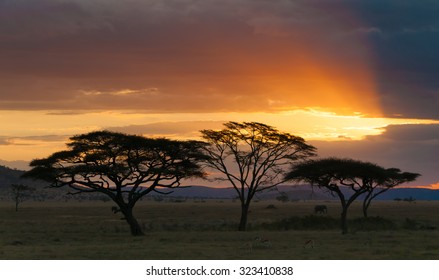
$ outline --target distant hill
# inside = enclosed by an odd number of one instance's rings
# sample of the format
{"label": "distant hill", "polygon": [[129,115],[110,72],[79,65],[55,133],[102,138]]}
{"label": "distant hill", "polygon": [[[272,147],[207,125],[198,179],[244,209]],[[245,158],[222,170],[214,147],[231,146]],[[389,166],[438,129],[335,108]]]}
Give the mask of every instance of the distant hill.
{"label": "distant hill", "polygon": [[[290,200],[335,200],[339,198],[332,195],[327,191],[316,187],[312,188],[306,185],[302,185],[296,186],[289,185],[285,186],[280,186],[275,190],[267,190],[261,193],[258,193],[256,198],[261,199],[276,199],[280,194],[282,192],[287,194]],[[176,189],[170,194],[167,196],[172,197],[197,198],[205,198],[228,199],[237,197],[236,191],[232,188],[213,188],[201,186],[193,186],[188,188]],[[439,200],[439,190],[435,190],[422,188],[397,188],[388,191],[382,194],[375,199],[380,200],[388,200],[411,198],[418,200]]]}
{"label": "distant hill", "polygon": [[47,182],[20,178],[26,172],[22,170],[13,169],[5,166],[0,166],[0,201],[7,201],[11,200],[11,188],[10,188],[12,184],[21,184],[29,186],[34,188],[35,190],[32,194],[30,200],[38,201],[53,200],[57,200],[84,199],[93,199],[100,198],[102,195],[97,195],[85,197],[84,195],[78,197],[74,197],[67,194],[67,188],[63,189],[59,189],[47,188],[48,184]]}
{"label": "distant hill", "polygon": [[38,190],[34,196],[34,200],[44,200],[49,197],[53,197],[44,187],[48,184],[41,181],[36,181],[29,179],[25,179],[21,178],[25,171],[14,169],[4,166],[0,166],[0,200],[11,200],[11,192],[10,188],[12,184],[21,184],[29,186],[34,188]]}
{"label": "distant hill", "polygon": [[0,189],[7,188],[12,184],[19,184],[36,185],[35,181],[21,178],[22,174],[24,174],[25,171],[14,169],[8,168],[10,167],[2,166],[0,164]]}
{"label": "distant hill", "polygon": [[[291,200],[303,200],[316,199],[320,200],[325,199],[331,199],[330,194],[321,191],[317,191],[312,189],[308,186],[280,186],[276,189],[267,190],[256,194],[256,199],[274,199],[282,193],[286,193]],[[215,188],[203,186],[193,186],[186,188],[181,188],[175,189],[167,196],[171,197],[188,198],[200,198],[209,199],[213,198],[218,199],[230,199],[237,198],[237,192],[232,188]]]}
{"label": "distant hill", "polygon": [[[36,181],[20,178],[25,171],[10,168],[0,165],[0,200],[9,199],[10,193],[10,184],[23,184],[31,186],[37,189],[36,199],[41,200],[49,200],[84,199],[89,200],[102,199],[102,195],[98,194],[94,195],[83,194],[79,196],[66,196],[67,188],[57,189],[50,189],[44,188],[48,184],[40,181]],[[316,187],[312,188],[307,185],[285,185],[279,186],[275,189],[268,190],[257,194],[256,199],[275,199],[282,193],[287,194],[290,200],[332,200],[337,198],[324,189],[320,189]],[[163,197],[176,198],[190,198],[213,199],[232,199],[237,197],[236,191],[232,188],[214,188],[203,186],[190,186],[192,187],[174,189],[170,194]],[[411,198],[418,200],[439,200],[439,190],[435,190],[422,188],[396,188],[388,191],[377,197],[377,200],[388,200]]]}
{"label": "distant hill", "polygon": [[384,193],[376,199],[383,200],[393,200],[399,198],[403,199],[411,197],[417,200],[439,200],[439,190],[428,189],[422,188],[397,188]]}
{"label": "distant hill", "polygon": [[0,166],[3,166],[15,169],[22,170],[28,170],[30,169],[29,165],[29,161],[18,160],[12,161],[8,161],[0,159]]}

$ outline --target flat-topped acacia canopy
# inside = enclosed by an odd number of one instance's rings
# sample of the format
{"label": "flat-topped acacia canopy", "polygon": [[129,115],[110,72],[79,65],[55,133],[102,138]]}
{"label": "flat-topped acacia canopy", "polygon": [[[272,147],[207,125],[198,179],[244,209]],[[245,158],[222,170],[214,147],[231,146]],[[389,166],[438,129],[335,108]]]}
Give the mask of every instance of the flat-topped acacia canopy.
{"label": "flat-topped acacia canopy", "polygon": [[153,191],[159,192],[164,188],[175,188],[180,186],[182,179],[192,177],[201,177],[205,176],[197,162],[202,155],[200,149],[203,143],[196,141],[180,141],[161,138],[150,138],[107,131],[97,131],[72,137],[67,145],[69,149],[55,153],[46,158],[34,160],[29,165],[33,168],[23,176],[31,177],[48,181],[52,187],[58,187],[67,186],[72,190],[71,194],[97,192],[107,195],[116,203],[130,226],[132,235],[143,235],[142,231],[132,212],[133,207],[140,198]]}
{"label": "flat-topped acacia canopy", "polygon": [[[373,198],[389,189],[406,182],[414,181],[420,175],[415,173],[403,172],[396,168],[391,168],[387,169],[373,163],[344,158],[324,158],[303,162],[292,166],[290,171],[285,177],[286,180],[299,181],[307,182],[314,186],[327,189],[338,196],[342,205],[341,222],[342,232],[347,234],[347,211],[352,202],[364,193],[363,212],[367,217],[367,210]],[[343,187],[347,188],[351,192],[344,192]]]}

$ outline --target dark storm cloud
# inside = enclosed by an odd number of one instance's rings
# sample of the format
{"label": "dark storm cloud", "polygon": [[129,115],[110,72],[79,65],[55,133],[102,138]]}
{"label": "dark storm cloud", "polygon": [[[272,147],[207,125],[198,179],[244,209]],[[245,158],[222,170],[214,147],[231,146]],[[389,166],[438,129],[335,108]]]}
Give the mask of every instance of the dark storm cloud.
{"label": "dark storm cloud", "polygon": [[[334,64],[354,64],[358,57],[365,58],[373,51],[375,58],[373,62],[381,100],[386,116],[401,115],[408,117],[439,118],[439,81],[437,77],[439,73],[439,2],[432,1],[373,0],[369,1],[349,0],[324,1],[320,0],[275,1],[257,0],[147,0],[118,1],[114,0],[38,0],[1,0],[0,8],[0,108],[7,109],[140,109],[167,111],[177,110],[182,111],[206,110],[208,104],[216,104],[211,110],[242,110],[237,104],[252,97],[249,110],[266,107],[268,99],[292,102],[296,99],[269,93],[272,88],[264,89],[265,84],[258,84],[262,70],[275,76],[286,75],[278,69],[298,67],[297,58],[304,54],[296,49],[298,42],[315,51],[315,59]],[[162,96],[132,96],[123,100],[120,95],[83,96],[82,92],[98,92],[110,93],[128,89],[143,91],[158,87]],[[226,100],[231,96],[236,96],[238,100]],[[349,45],[353,40],[362,44]],[[168,100],[178,100],[177,105]],[[293,70],[289,76],[297,76]]]}
{"label": "dark storm cloud", "polygon": [[[35,45],[42,40],[79,32],[83,29],[93,28],[86,19],[91,17],[76,3],[65,1],[55,1],[47,0],[31,1],[19,0],[9,1],[5,0],[0,2],[0,41],[4,47],[11,43],[17,43],[21,42],[25,43],[33,42]],[[8,46],[18,46],[12,44]]]}
{"label": "dark storm cloud", "polygon": [[386,115],[401,115],[408,117],[439,118],[439,70],[439,2],[432,0],[427,1],[395,0],[372,0],[370,1],[342,1],[347,3],[362,21],[365,29],[376,30],[366,35],[374,47],[375,59],[375,68],[382,104]]}
{"label": "dark storm cloud", "polygon": [[[123,109],[134,105],[111,94],[85,95],[81,92],[110,92],[128,88],[141,89],[164,83],[160,79],[165,74],[175,75],[184,72],[203,71],[194,69],[193,64],[188,68],[189,62],[185,63],[185,57],[190,57],[190,45],[198,42],[184,42],[190,40],[198,25],[190,23],[183,15],[191,10],[182,3],[182,9],[176,6],[178,1],[131,1],[125,4],[114,1],[55,1],[51,0],[35,1],[0,1],[0,70],[2,86],[0,92],[2,109],[26,109],[113,108],[110,104],[112,100]],[[177,69],[185,65],[187,69]],[[169,61],[173,61],[173,65],[169,65]]]}
{"label": "dark storm cloud", "polygon": [[387,168],[394,167],[399,168],[404,171],[419,173],[423,175],[417,180],[416,184],[430,185],[439,182],[439,163],[438,159],[439,151],[439,124],[434,124],[430,125],[392,125],[387,127],[382,135],[368,137],[364,140],[360,141],[347,141],[335,142],[311,141],[318,149],[319,155],[323,157],[332,156],[353,158],[373,162],[381,165]]}
{"label": "dark storm cloud", "polygon": [[[413,142],[434,142],[439,143],[439,124],[424,125],[414,124],[409,125],[391,125],[386,128],[385,133],[378,138],[387,139],[392,141]],[[372,140],[379,136],[369,136],[369,139]]]}

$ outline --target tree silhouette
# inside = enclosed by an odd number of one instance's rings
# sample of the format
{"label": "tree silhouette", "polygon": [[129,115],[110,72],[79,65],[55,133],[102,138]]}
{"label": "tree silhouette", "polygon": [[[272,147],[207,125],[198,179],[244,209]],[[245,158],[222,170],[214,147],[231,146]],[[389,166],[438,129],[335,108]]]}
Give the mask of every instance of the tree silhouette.
{"label": "tree silhouette", "polygon": [[13,184],[12,183],[11,188],[12,197],[15,203],[15,210],[17,213],[19,204],[23,202],[23,201],[31,195],[29,194],[35,190],[34,188],[27,185],[19,184]]}
{"label": "tree silhouette", "polygon": [[232,122],[224,123],[225,128],[219,131],[209,130],[201,130],[202,136],[210,145],[204,147],[204,151],[207,157],[205,161],[207,166],[219,172],[222,176],[214,179],[230,182],[238,194],[241,204],[241,216],[239,226],[239,231],[246,231],[248,212],[252,199],[256,193],[277,186],[285,181],[284,176],[286,171],[284,167],[288,166],[293,162],[314,155],[315,148],[305,143],[304,139],[287,133],[283,133],[272,127],[264,124],[253,122],[246,122],[242,123]]}
{"label": "tree silhouette", "polygon": [[285,192],[279,192],[279,194],[276,198],[276,200],[283,202],[284,202],[284,203],[289,201],[290,200],[288,194]]}
{"label": "tree silhouette", "polygon": [[343,234],[347,233],[347,214],[349,206],[362,194],[366,194],[366,200],[367,202],[366,211],[372,199],[383,192],[378,190],[378,186],[382,186],[386,188],[400,184],[404,180],[413,179],[420,175],[409,173],[401,173],[395,169],[385,169],[375,164],[351,159],[326,158],[324,159],[312,160],[292,166],[291,171],[287,174],[286,179],[290,180],[307,182],[314,186],[327,189],[338,196],[340,200],[342,208],[341,219],[341,228]]}
{"label": "tree silhouette", "polygon": [[197,176],[203,176],[201,169],[197,163],[198,157],[202,155],[200,151],[201,142],[192,141],[177,141],[166,139],[155,139],[106,131],[99,131],[75,136],[70,138],[71,142],[66,145],[71,149],[57,152],[44,159],[33,160],[30,165],[34,167],[23,176],[49,181],[52,187],[59,187],[68,186],[72,190],[69,194],[88,193],[103,193],[112,199],[117,205],[130,227],[131,234],[135,236],[143,234],[141,227],[133,214],[133,208],[138,200],[152,191],[163,193],[166,188],[174,188],[179,187],[182,179]]}
{"label": "tree silhouette", "polygon": [[407,172],[403,172],[399,169],[395,168],[391,168],[387,169],[382,168],[373,173],[369,174],[369,186],[363,201],[363,214],[366,219],[368,216],[368,209],[373,199],[385,192],[397,186],[408,182],[415,181],[421,174]]}

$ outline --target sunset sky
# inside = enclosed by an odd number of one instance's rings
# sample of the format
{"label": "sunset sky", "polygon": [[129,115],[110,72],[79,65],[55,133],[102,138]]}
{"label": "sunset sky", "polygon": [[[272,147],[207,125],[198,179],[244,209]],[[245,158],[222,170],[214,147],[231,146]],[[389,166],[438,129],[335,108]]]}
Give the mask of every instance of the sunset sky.
{"label": "sunset sky", "polygon": [[258,121],[302,137],[317,147],[320,156],[350,157],[423,174],[412,186],[439,187],[439,1],[381,0],[276,0],[26,0],[0,0],[0,164],[21,168],[31,159],[45,157],[65,147],[68,136],[103,129],[150,136],[162,136],[184,139],[197,139],[200,129],[218,129],[226,121]]}

